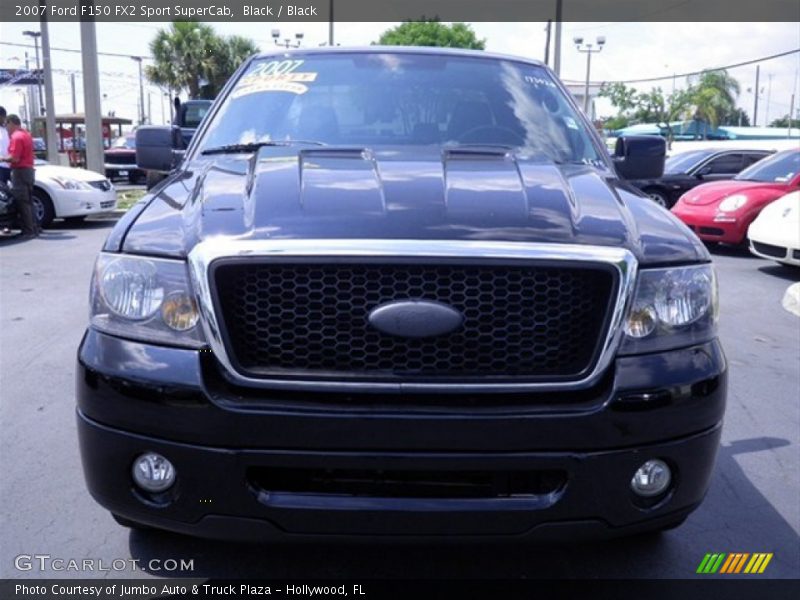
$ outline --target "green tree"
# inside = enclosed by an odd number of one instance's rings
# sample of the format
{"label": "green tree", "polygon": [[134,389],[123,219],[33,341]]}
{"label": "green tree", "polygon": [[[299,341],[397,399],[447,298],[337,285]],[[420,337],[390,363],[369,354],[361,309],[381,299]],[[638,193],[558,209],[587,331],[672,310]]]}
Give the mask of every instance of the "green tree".
{"label": "green tree", "polygon": [[478,39],[470,26],[463,23],[454,23],[450,25],[446,25],[435,19],[428,20],[424,19],[420,21],[409,21],[383,32],[376,43],[380,45],[427,46],[476,49],[481,50],[485,49],[485,39]]}
{"label": "green tree", "polygon": [[713,129],[735,117],[738,121],[736,100],[740,92],[740,83],[725,70],[702,72],[698,79],[690,85],[693,92],[691,98],[695,108],[694,119],[706,121]]}
{"label": "green tree", "polygon": [[257,46],[250,40],[239,36],[219,37],[210,26],[194,22],[174,22],[166,29],[159,30],[150,44],[150,50],[154,58],[154,64],[146,67],[145,74],[152,83],[167,88],[172,95],[186,90],[190,98],[213,98],[243,60],[257,51]]}
{"label": "green tree", "polygon": [[774,120],[770,123],[770,127],[786,128],[790,127],[795,128],[800,128],[800,119],[790,119],[788,113],[782,117]]}

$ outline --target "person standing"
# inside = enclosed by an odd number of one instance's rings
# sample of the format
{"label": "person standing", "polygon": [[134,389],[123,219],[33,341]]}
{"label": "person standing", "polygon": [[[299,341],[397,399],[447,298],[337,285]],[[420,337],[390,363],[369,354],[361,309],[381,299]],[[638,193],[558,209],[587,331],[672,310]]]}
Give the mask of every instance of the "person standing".
{"label": "person standing", "polygon": [[29,239],[38,236],[41,231],[38,221],[34,215],[32,200],[32,194],[35,178],[33,140],[29,132],[22,128],[21,121],[17,115],[12,114],[7,116],[6,125],[10,140],[6,156],[0,156],[0,160],[9,162],[11,169],[11,191],[14,198],[21,222],[23,239]]}
{"label": "person standing", "polygon": [[[3,106],[0,106],[0,157],[8,155],[9,135],[6,129],[5,123],[7,115],[6,110]],[[10,177],[10,167],[8,163],[0,161],[0,184],[8,184]]]}

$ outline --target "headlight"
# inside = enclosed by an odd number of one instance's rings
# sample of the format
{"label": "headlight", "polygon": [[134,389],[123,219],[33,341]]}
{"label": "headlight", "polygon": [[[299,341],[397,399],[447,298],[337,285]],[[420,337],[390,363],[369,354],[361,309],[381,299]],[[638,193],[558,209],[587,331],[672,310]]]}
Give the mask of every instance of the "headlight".
{"label": "headlight", "polygon": [[711,265],[697,265],[699,266],[644,270],[640,271],[633,302],[629,310],[624,327],[625,336],[621,348],[621,354],[634,354],[659,351],[705,342],[715,337],[718,313],[717,284],[715,274]]}
{"label": "headlight", "polygon": [[741,194],[734,194],[724,199],[719,205],[718,210],[722,212],[733,212],[744,206],[748,201],[748,197]]}
{"label": "headlight", "polygon": [[98,257],[91,287],[91,325],[97,329],[121,337],[198,348],[206,345],[198,324],[199,313],[189,281],[186,263],[182,261],[103,253]]}
{"label": "headlight", "polygon": [[84,182],[64,177],[59,176],[55,176],[51,178],[59,185],[64,189],[73,190],[83,190],[92,189],[91,186]]}

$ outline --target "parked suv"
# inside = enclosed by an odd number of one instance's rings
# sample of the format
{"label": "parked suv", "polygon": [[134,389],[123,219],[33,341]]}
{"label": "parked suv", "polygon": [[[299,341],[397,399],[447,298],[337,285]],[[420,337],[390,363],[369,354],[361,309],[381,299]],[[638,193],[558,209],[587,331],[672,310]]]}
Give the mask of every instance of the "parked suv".
{"label": "parked suv", "polygon": [[442,49],[369,47],[278,51],[249,59],[228,83],[183,154],[174,129],[145,127],[137,130],[137,160],[143,168],[172,171],[167,180],[126,214],[111,232],[98,259],[91,285],[91,321],[78,351],[77,416],[85,476],[91,495],[123,524],[229,539],[265,540],[319,536],[491,536],[525,538],[619,535],[673,528],[698,506],[706,493],[718,448],[726,394],[726,363],[718,340],[716,283],[708,252],[689,228],[620,179],[659,177],[664,166],[664,140],[657,137],[623,138],[612,159],[562,83],[540,62],[479,52]]}

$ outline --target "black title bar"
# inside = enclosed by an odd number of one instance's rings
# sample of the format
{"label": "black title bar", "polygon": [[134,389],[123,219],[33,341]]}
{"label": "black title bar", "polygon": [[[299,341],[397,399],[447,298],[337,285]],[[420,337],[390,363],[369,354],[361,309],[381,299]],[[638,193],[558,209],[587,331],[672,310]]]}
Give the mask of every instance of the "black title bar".
{"label": "black title bar", "polygon": [[[437,18],[443,21],[537,22],[555,18],[557,0],[3,0],[0,6],[0,22],[39,21],[42,17],[53,22],[70,22],[92,20],[110,22],[196,20],[203,21],[326,22],[332,20],[342,22],[388,22]],[[795,0],[562,0],[562,21],[642,22],[671,21],[791,21],[800,21],[800,8]]]}

